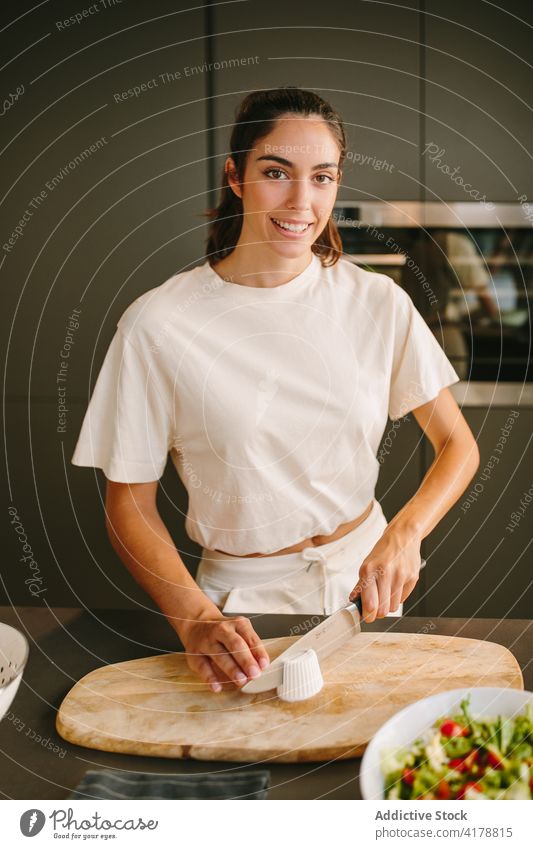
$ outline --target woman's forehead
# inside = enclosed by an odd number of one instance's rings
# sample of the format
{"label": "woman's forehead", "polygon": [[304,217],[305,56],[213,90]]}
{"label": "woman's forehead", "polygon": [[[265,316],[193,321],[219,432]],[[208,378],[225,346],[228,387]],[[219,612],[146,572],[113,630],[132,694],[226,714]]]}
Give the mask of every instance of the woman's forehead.
{"label": "woman's forehead", "polygon": [[254,158],[263,160],[270,155],[276,159],[283,158],[292,163],[315,165],[337,164],[339,160],[339,148],[326,123],[313,121],[308,125],[286,125],[278,126],[267,136],[256,141],[253,148]]}

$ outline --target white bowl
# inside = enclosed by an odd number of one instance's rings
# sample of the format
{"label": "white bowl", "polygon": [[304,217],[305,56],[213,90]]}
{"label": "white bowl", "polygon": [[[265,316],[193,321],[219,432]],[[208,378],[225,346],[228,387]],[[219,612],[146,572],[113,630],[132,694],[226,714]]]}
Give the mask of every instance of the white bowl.
{"label": "white bowl", "polygon": [[403,746],[410,747],[418,737],[440,717],[460,712],[460,702],[470,694],[469,709],[473,717],[492,717],[498,714],[508,717],[520,714],[529,702],[533,708],[533,693],[509,688],[485,687],[473,687],[445,691],[417,701],[395,714],[376,732],[365,751],[361,764],[360,785],[363,799],[376,800],[384,798],[384,776],[381,770],[381,761],[383,750],[390,747]]}
{"label": "white bowl", "polygon": [[0,623],[0,721],[6,713],[14,698],[20,684],[29,653],[29,646],[26,637],[18,630],[4,623]]}

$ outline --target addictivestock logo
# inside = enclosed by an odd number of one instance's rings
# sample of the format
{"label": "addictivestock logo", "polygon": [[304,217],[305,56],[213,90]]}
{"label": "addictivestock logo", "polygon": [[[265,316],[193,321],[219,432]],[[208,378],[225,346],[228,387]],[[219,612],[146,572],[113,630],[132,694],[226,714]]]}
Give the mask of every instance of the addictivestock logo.
{"label": "addictivestock logo", "polygon": [[42,829],[46,820],[45,814],[40,809],[29,809],[23,813],[20,819],[20,829],[23,835],[28,837],[32,837],[38,834]]}

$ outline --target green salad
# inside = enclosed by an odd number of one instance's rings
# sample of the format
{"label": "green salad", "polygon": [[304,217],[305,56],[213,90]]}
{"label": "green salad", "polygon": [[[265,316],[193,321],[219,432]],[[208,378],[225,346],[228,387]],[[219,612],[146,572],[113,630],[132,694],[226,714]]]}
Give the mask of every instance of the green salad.
{"label": "green salad", "polygon": [[442,717],[420,738],[410,748],[394,748],[383,752],[381,765],[385,780],[385,800],[441,799],[462,799],[466,800],[495,799],[533,800],[533,712],[529,703],[524,714],[509,718],[473,718],[469,711],[469,697],[461,701],[461,714]]}

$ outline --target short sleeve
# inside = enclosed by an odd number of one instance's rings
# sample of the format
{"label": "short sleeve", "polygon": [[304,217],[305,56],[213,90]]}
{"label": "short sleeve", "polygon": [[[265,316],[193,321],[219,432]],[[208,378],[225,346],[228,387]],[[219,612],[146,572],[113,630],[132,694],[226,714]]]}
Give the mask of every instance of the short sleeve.
{"label": "short sleeve", "polygon": [[95,385],[71,461],[74,465],[100,467],[108,479],[118,482],[140,483],[158,480],[164,472],[171,440],[171,416],[158,388],[153,370],[119,327],[111,341]]}
{"label": "short sleeve", "polygon": [[436,397],[443,388],[460,380],[459,376],[451,364],[439,343],[415,306],[410,296],[395,282],[394,287],[395,308],[394,313],[394,339],[388,413],[390,419],[395,420]]}

